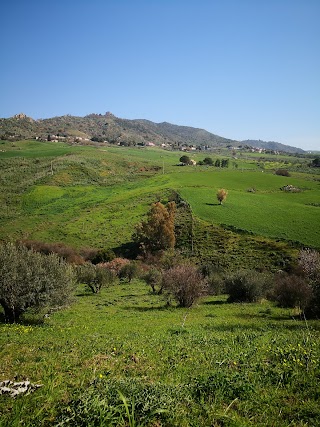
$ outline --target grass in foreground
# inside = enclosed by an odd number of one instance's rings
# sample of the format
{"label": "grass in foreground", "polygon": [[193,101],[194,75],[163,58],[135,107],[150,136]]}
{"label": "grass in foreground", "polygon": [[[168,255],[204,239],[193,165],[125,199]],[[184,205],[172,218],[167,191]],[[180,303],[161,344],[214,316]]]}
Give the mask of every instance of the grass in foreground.
{"label": "grass in foreground", "polygon": [[[224,297],[207,297],[191,309],[168,308],[160,297],[151,294],[145,284],[137,281],[131,284],[121,283],[104,290],[100,295],[89,294],[83,289],[79,289],[75,304],[68,309],[54,314],[42,324],[0,325],[1,379],[29,380],[44,385],[33,394],[12,399],[0,395],[0,426],[39,425],[97,426],[104,425],[195,426],[289,426],[320,425],[320,411],[318,406],[320,369],[320,327],[318,321],[305,322],[296,318],[294,311],[276,308],[268,302],[260,304],[227,304]],[[120,391],[125,398],[121,400]]]}

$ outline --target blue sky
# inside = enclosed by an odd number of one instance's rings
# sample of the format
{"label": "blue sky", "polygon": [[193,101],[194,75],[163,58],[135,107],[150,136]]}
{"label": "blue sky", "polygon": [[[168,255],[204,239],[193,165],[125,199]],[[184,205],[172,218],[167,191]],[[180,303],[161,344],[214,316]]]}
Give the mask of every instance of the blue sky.
{"label": "blue sky", "polygon": [[7,117],[22,112],[34,118],[43,118],[68,114],[81,116],[109,111],[119,117],[131,119],[140,118],[202,128],[219,135],[237,140],[252,139],[272,140],[306,149],[320,149],[320,0],[76,0],[19,0],[7,1],[0,4],[1,25],[0,30],[1,51],[0,82],[0,117]]}

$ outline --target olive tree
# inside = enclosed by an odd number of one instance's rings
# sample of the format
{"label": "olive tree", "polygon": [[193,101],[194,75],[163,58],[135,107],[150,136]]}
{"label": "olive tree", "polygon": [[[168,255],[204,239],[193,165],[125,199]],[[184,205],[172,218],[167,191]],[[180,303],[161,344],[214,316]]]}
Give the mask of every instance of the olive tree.
{"label": "olive tree", "polygon": [[0,244],[0,304],[3,308],[6,322],[12,323],[18,320],[23,313],[30,308],[37,310],[46,307],[58,307],[66,304],[70,301],[71,295],[75,282],[75,276],[72,267],[55,254],[46,255],[30,250],[23,246],[16,246],[11,243]]}
{"label": "olive tree", "polygon": [[102,287],[107,285],[111,283],[114,279],[114,274],[108,269],[104,267],[90,263],[85,264],[77,267],[77,279],[79,283],[86,284],[89,289],[94,293],[99,293]]}

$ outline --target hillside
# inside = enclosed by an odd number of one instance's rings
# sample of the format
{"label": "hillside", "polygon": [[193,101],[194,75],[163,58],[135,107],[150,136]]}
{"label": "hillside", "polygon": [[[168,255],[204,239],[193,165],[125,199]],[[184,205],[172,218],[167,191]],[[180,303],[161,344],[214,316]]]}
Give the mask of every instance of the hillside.
{"label": "hillside", "polygon": [[[232,146],[238,146],[241,142],[219,136],[202,129],[185,126],[179,126],[165,122],[161,123],[155,123],[151,121],[142,119],[131,120],[119,118],[110,113],[103,114],[91,114],[84,117],[79,117],[68,115],[44,119],[35,120],[21,113],[9,118],[0,119],[0,139],[17,140],[35,138],[42,140],[47,140],[48,136],[62,140],[66,139],[83,141],[92,139],[96,141],[129,146],[152,143],[156,145],[164,144],[177,149],[183,145],[204,146],[212,148]],[[273,150],[291,152],[303,152],[303,150],[278,143],[248,140],[242,142],[248,145]]]}
{"label": "hillside", "polygon": [[273,141],[251,140],[245,140],[240,142],[243,143],[241,144],[259,148],[267,149],[269,150],[285,152],[290,153],[304,153],[304,150]]}

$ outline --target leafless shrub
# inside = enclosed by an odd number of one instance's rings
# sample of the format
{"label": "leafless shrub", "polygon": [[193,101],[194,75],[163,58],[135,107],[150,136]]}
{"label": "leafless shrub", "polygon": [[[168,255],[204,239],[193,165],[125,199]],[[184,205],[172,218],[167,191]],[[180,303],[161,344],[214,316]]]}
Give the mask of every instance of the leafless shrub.
{"label": "leafless shrub", "polygon": [[191,307],[199,297],[205,294],[206,288],[206,284],[204,278],[195,266],[189,265],[178,265],[180,266],[173,267],[163,273],[163,286],[175,299],[181,307]]}
{"label": "leafless shrub", "polygon": [[312,298],[313,293],[312,288],[308,283],[305,278],[292,274],[280,273],[275,276],[275,284],[270,298],[277,302],[279,306],[284,307],[292,307],[290,308],[299,307],[302,311],[308,306]]}

